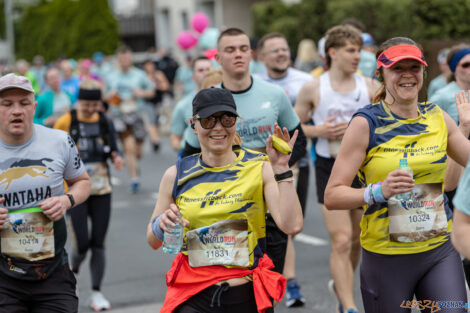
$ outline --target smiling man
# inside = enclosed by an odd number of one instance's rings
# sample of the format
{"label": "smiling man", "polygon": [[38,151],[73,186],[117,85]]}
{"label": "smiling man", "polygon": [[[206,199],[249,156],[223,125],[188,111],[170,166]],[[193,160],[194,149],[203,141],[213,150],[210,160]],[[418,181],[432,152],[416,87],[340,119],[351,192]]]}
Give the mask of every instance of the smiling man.
{"label": "smiling man", "polygon": [[[290,50],[286,38],[280,33],[274,32],[265,35],[259,40],[258,48],[260,53],[259,58],[261,62],[265,65],[267,71],[258,75],[261,79],[277,85],[284,89],[289,98],[290,102],[294,107],[299,91],[305,83],[314,79],[310,74],[298,70],[291,67],[291,57]],[[289,307],[300,306],[305,303],[305,299],[301,293],[300,288],[295,278],[295,250],[291,235],[288,237],[287,250],[283,272],[287,280],[287,296],[286,305]],[[296,190],[300,201],[303,213],[305,213],[306,203],[308,190],[309,172],[309,158],[307,152],[298,162],[299,173],[298,173]]]}
{"label": "smiling man", "polygon": [[[0,297],[0,313],[17,312],[78,312],[78,299],[76,295],[76,281],[68,266],[68,257],[64,247],[66,239],[66,228],[64,216],[67,210],[85,200],[90,192],[90,180],[79,157],[77,149],[72,139],[64,132],[33,124],[36,103],[31,83],[27,78],[9,74],[0,78],[0,166]],[[67,194],[64,194],[64,179],[69,186]]]}
{"label": "smiling man", "polygon": [[[349,121],[356,110],[370,103],[378,87],[377,83],[371,79],[356,73],[359,64],[362,42],[361,33],[355,28],[349,25],[340,25],[332,28],[328,31],[325,45],[326,59],[328,71],[321,75],[319,79],[305,84],[299,92],[295,108],[303,124],[302,126],[307,137],[317,138],[316,150],[317,158],[315,166],[318,201],[321,205],[322,213],[331,239],[330,268],[333,280],[329,284],[330,290],[338,299],[338,312],[357,313],[357,308],[354,302],[353,291],[353,283],[354,271],[360,258],[359,225],[362,214],[362,210],[328,211],[324,204],[324,192],[343,136],[346,130]],[[311,118],[311,111],[313,111],[313,120],[315,125],[309,125]],[[356,178],[354,184],[360,184]]]}

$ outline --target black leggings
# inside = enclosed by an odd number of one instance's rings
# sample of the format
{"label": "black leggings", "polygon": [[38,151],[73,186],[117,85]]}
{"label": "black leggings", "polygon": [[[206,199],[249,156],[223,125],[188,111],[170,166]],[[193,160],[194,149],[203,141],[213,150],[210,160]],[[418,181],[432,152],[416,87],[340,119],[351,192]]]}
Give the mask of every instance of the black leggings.
{"label": "black leggings", "polygon": [[[176,309],[174,313],[258,313],[253,288],[253,283],[250,282],[239,286],[231,287],[225,284],[220,285],[214,285],[207,288],[190,298]],[[268,308],[265,313],[272,313],[274,309]]]}
{"label": "black leggings", "polygon": [[[83,203],[73,208],[68,212],[73,230],[73,235],[75,238],[75,247],[71,254],[71,259],[72,269],[75,273],[79,273],[79,268],[81,263],[84,259],[88,250],[92,249],[92,254],[90,262],[90,266],[92,279],[92,286],[94,290],[100,290],[101,283],[104,275],[105,263],[104,243],[110,219],[111,203],[111,194],[104,195],[92,195]],[[89,235],[88,224],[88,216],[91,220],[91,236]]]}
{"label": "black leggings", "polygon": [[[466,302],[466,291],[464,277],[460,257],[449,241],[432,250],[417,254],[397,255],[386,255],[373,253],[363,249],[360,274],[361,278],[361,289],[365,313],[410,313],[410,309],[401,307],[408,301],[412,301],[415,294],[417,300],[443,301],[448,303],[452,301],[461,301],[464,306]],[[442,306],[438,313],[466,313],[466,308],[446,308]],[[432,309],[426,308],[421,312],[430,313]]]}

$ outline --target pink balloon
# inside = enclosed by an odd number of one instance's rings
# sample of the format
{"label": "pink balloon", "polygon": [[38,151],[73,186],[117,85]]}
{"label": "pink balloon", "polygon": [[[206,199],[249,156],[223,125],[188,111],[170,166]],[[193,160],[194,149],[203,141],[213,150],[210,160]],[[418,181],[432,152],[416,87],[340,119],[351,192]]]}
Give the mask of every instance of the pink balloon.
{"label": "pink balloon", "polygon": [[191,21],[191,25],[193,29],[197,31],[198,33],[202,33],[209,25],[210,22],[209,19],[206,14],[202,13],[196,13],[193,17]]}
{"label": "pink balloon", "polygon": [[176,40],[181,49],[186,50],[190,49],[197,44],[198,39],[190,32],[188,31],[183,31],[178,35]]}

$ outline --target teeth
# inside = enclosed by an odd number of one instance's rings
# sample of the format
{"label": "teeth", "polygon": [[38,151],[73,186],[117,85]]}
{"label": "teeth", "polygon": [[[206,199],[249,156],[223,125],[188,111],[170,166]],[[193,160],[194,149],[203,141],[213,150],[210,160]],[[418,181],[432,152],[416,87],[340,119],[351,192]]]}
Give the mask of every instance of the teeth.
{"label": "teeth", "polygon": [[402,84],[403,87],[411,87],[415,84]]}
{"label": "teeth", "polygon": [[226,137],[224,136],[212,136],[213,139],[223,139]]}

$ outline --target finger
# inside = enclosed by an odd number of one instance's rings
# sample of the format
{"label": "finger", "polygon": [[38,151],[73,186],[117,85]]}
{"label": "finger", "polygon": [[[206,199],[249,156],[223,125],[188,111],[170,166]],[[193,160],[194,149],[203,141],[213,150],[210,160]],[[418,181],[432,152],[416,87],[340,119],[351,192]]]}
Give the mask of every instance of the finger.
{"label": "finger", "polygon": [[281,138],[282,138],[282,131],[280,127],[276,122],[274,125],[273,134],[278,137]]}
{"label": "finger", "polygon": [[297,128],[294,132],[294,133],[291,139],[289,140],[289,144],[291,147],[291,149],[294,145],[298,136],[298,131]]}
{"label": "finger", "polygon": [[336,117],[334,116],[329,118],[324,122],[327,123],[332,123],[335,119],[336,121]]}
{"label": "finger", "polygon": [[266,152],[267,154],[271,154],[273,151],[274,150],[272,144],[272,137],[270,134],[266,141]]}
{"label": "finger", "polygon": [[0,197],[0,204],[1,204],[5,202],[5,198],[4,197]]}
{"label": "finger", "polygon": [[181,218],[182,223],[184,227],[189,227],[190,223],[189,221],[183,218]]}
{"label": "finger", "polygon": [[288,129],[285,126],[283,129],[283,139],[288,142],[290,139],[290,137]]}

